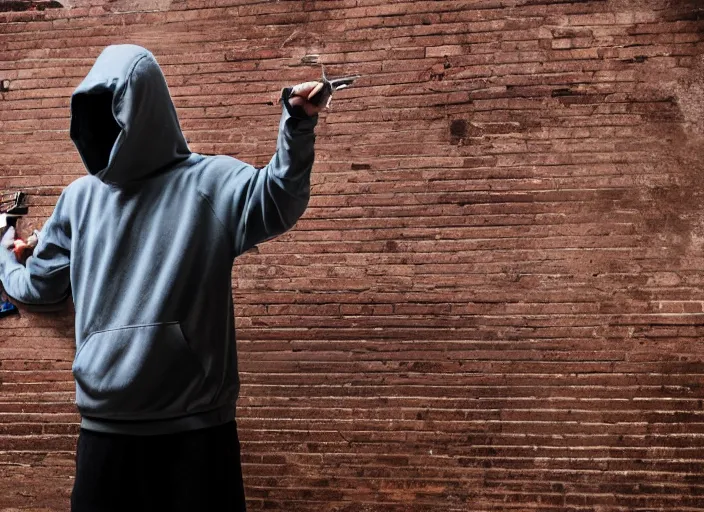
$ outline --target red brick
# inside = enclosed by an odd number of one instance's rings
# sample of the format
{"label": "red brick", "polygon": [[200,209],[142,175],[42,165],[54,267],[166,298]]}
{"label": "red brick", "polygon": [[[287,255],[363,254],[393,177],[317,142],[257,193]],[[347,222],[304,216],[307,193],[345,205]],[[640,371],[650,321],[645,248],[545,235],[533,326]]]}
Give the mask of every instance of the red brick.
{"label": "red brick", "polygon": [[[271,102],[282,86],[318,77],[318,68],[301,65],[302,56],[317,53],[330,75],[361,73],[358,87],[340,94],[319,123],[311,205],[294,230],[249,252],[236,262],[233,282],[243,386],[239,412],[249,507],[254,510],[606,510],[701,509],[704,323],[698,209],[701,197],[696,78],[701,74],[702,25],[692,1],[648,10],[636,2],[620,2],[617,10],[600,1],[566,2],[522,0],[507,8],[501,0],[425,2],[420,1],[244,2],[189,0],[155,11],[137,2],[92,1],[69,9],[0,13],[0,79],[11,81],[0,101],[0,189],[28,188],[32,211],[20,229],[39,227],[49,214],[63,186],[85,173],[68,135],[68,98],[102,47],[117,40],[150,46],[163,66],[192,150],[229,153],[264,166],[274,148],[278,109]],[[0,507],[4,509],[67,510],[78,416],[72,402],[73,318],[25,314],[0,320]]]}

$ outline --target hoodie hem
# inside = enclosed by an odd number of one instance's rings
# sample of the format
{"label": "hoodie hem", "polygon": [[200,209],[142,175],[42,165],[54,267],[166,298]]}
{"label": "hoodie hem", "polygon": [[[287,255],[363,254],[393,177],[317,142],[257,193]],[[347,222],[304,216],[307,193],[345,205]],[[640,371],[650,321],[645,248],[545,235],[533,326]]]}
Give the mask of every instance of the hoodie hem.
{"label": "hoodie hem", "polygon": [[142,421],[136,420],[112,420],[94,417],[82,416],[80,427],[83,429],[111,434],[134,435],[158,435],[169,434],[217,426],[235,420],[235,406],[229,404],[217,409],[196,414],[174,418]]}

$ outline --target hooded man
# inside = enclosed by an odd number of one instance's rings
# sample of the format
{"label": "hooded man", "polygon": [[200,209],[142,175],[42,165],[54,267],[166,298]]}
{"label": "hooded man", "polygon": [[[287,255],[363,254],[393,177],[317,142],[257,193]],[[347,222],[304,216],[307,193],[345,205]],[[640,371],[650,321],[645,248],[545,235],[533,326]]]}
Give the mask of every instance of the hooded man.
{"label": "hooded man", "polygon": [[42,231],[34,254],[23,267],[8,249],[0,248],[0,278],[7,294],[19,303],[45,305],[65,301],[71,294],[75,305],[76,356],[72,368],[76,383],[76,403],[82,418],[76,457],[76,477],[71,498],[72,512],[135,511],[245,511],[235,411],[239,388],[231,282],[233,259],[247,250],[292,228],[308,206],[317,114],[323,109],[305,99],[318,83],[312,81],[282,90],[283,105],[276,152],[268,165],[259,169],[228,156],[202,156],[188,150],[164,77],[152,53],[136,45],[117,45],[106,48],[71,98],[71,136],[89,173],[65,188]]}

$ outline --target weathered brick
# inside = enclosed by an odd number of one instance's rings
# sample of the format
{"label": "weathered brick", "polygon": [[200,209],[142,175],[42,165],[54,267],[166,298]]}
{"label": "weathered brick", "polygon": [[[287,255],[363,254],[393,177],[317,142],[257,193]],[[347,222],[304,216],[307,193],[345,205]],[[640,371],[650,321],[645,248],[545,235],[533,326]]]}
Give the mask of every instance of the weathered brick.
{"label": "weathered brick", "polygon": [[[10,83],[0,95],[0,189],[29,191],[31,214],[19,224],[22,232],[41,227],[63,187],[85,172],[68,136],[69,97],[102,47],[115,41],[148,45],[162,65],[192,150],[230,154],[263,166],[274,149],[279,107],[272,104],[282,86],[319,77],[319,70],[301,59],[316,53],[330,76],[359,72],[357,87],[338,95],[319,123],[310,208],[292,231],[243,255],[234,266],[233,283],[243,388],[238,410],[249,508],[256,510],[696,510],[704,509],[703,409],[704,325],[700,246],[701,163],[700,136],[702,21],[696,2],[628,2],[525,0],[442,1],[339,0],[327,2],[190,0],[153,7],[154,2],[88,0],[70,8],[0,13],[0,79]],[[73,402],[73,325],[70,310],[59,316],[25,314],[0,321],[0,509],[67,510],[78,420]]]}

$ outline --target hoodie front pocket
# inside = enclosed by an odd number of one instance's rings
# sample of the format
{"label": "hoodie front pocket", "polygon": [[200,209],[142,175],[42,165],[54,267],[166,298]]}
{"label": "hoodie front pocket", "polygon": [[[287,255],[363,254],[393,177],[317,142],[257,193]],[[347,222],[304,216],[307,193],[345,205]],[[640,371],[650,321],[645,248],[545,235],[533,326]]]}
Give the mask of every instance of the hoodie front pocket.
{"label": "hoodie front pocket", "polygon": [[76,380],[76,402],[83,415],[119,419],[157,419],[184,415],[203,406],[203,393],[207,379],[201,362],[186,340],[178,322],[130,326],[122,328],[94,332],[86,340],[76,355],[72,370]]}

